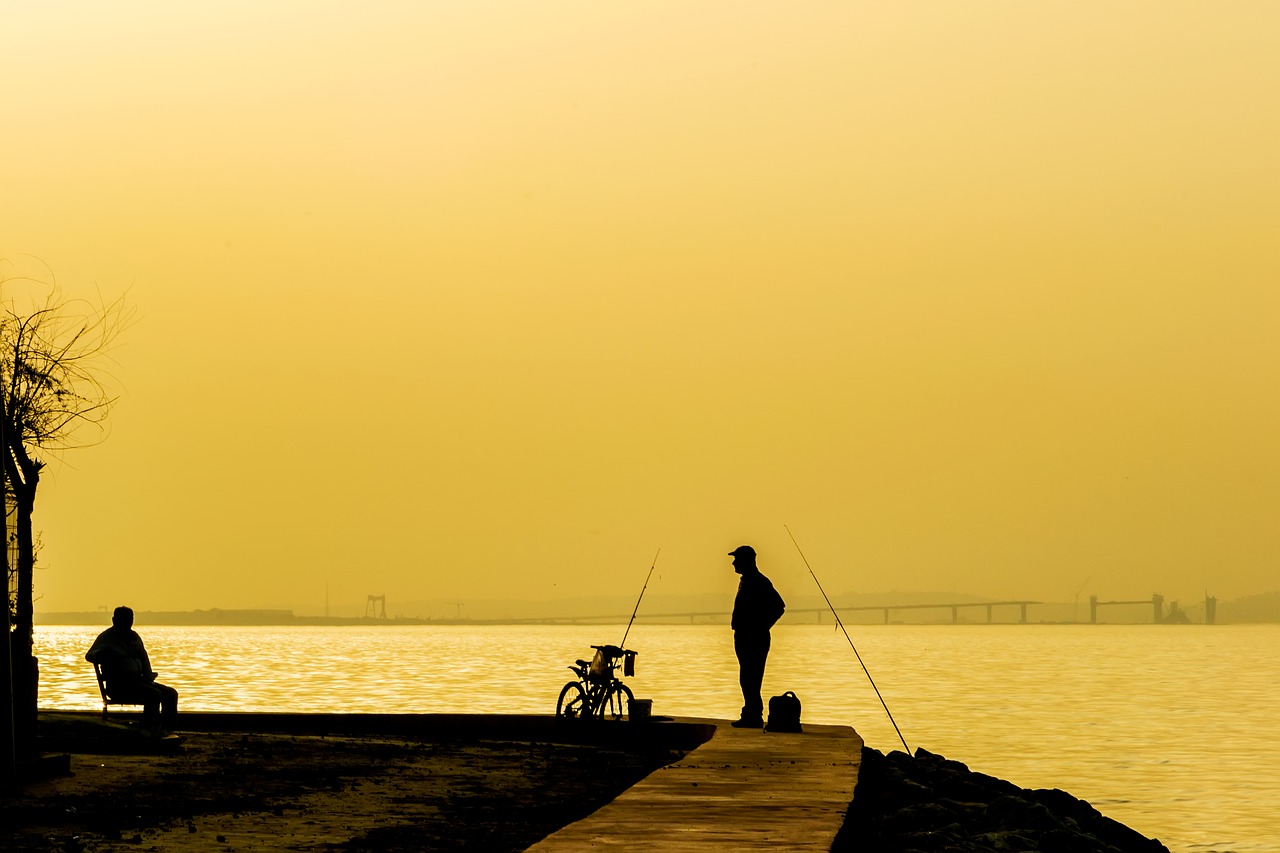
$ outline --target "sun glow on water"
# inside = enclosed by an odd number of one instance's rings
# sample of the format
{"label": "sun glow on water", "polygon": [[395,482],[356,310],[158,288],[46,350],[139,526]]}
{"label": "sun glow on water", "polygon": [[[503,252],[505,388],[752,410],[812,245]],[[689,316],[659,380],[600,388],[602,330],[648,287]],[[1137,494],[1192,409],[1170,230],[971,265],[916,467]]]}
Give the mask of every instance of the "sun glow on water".
{"label": "sun glow on water", "polygon": [[[850,630],[858,650],[910,747],[923,747],[1025,787],[1059,787],[1087,800],[1107,814],[1178,850],[1225,848],[1258,851],[1280,849],[1280,825],[1271,806],[1280,795],[1280,751],[1272,735],[1280,726],[1273,688],[1280,680],[1280,626],[1002,626],[859,626]],[[551,713],[573,660],[590,656],[590,645],[620,641],[623,626],[151,627],[138,625],[162,680],[178,688],[186,710],[423,713]],[[792,689],[802,698],[805,722],[853,726],[875,749],[901,749],[897,734],[843,635],[830,626],[780,625],[776,630],[764,687],[767,696]],[[626,680],[638,697],[653,699],[654,714],[732,719],[740,704],[730,632],[722,626],[633,626],[627,645],[639,652],[636,675]],[[100,708],[91,670],[82,655],[100,627],[48,627],[38,630],[42,708]]]}

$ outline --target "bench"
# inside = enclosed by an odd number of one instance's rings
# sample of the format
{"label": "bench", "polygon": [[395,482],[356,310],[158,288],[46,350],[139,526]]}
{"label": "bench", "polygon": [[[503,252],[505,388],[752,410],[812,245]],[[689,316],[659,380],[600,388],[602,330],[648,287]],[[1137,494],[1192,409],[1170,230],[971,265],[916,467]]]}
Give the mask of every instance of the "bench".
{"label": "bench", "polygon": [[94,661],[93,665],[96,678],[103,704],[102,716],[105,721],[108,717],[108,706],[111,705],[123,706],[128,705],[139,706],[143,703],[122,701],[109,698],[106,689],[106,680],[100,664]]}

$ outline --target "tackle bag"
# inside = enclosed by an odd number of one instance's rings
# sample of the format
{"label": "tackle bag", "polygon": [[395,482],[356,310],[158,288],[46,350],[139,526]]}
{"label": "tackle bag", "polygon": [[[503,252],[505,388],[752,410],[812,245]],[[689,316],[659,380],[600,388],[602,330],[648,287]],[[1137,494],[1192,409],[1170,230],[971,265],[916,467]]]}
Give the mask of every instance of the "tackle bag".
{"label": "tackle bag", "polygon": [[801,713],[801,702],[793,691],[787,691],[783,695],[771,697],[768,704],[768,721],[764,728],[768,732],[802,732],[800,721]]}

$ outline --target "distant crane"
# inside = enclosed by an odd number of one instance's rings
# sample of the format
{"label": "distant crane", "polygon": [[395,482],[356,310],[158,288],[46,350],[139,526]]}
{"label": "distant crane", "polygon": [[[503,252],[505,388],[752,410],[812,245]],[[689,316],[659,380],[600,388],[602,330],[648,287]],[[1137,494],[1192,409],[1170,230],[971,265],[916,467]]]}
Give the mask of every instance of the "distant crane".
{"label": "distant crane", "polygon": [[386,619],[385,598],[385,594],[381,595],[376,595],[368,594],[365,615],[366,619],[371,616],[376,619]]}
{"label": "distant crane", "polygon": [[1076,592],[1073,607],[1073,612],[1072,621],[1074,622],[1078,621],[1078,605],[1079,595],[1087,583],[1091,580],[1091,576],[1088,576],[1081,584]]}

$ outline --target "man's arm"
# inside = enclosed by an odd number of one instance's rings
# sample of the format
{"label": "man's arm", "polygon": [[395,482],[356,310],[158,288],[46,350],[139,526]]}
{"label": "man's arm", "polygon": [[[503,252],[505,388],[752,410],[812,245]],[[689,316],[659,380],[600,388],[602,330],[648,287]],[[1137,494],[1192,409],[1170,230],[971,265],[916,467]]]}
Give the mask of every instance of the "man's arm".
{"label": "man's arm", "polygon": [[156,674],[151,665],[148,654],[140,637],[137,643],[138,651],[140,655],[142,671],[142,675],[149,675],[153,680]]}
{"label": "man's arm", "polygon": [[768,603],[767,616],[770,627],[778,621],[785,612],[785,603],[781,596],[770,582],[768,589]]}
{"label": "man's arm", "polygon": [[90,662],[99,664],[103,662],[103,658],[109,644],[106,632],[102,632],[95,640],[85,655],[85,659]]}

